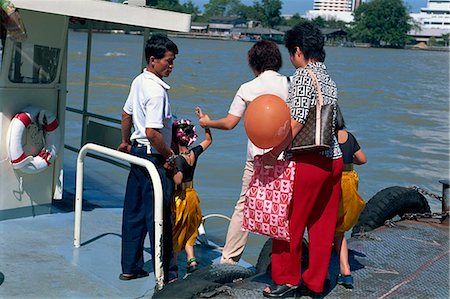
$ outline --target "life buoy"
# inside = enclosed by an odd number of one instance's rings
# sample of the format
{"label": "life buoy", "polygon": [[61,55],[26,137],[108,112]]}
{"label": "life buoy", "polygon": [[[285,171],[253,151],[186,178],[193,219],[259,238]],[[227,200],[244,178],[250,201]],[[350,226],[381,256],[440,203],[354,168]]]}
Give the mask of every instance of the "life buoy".
{"label": "life buoy", "polygon": [[[13,168],[29,174],[33,174],[41,172],[47,168],[56,157],[60,146],[60,142],[59,123],[55,116],[50,112],[39,107],[30,106],[23,111],[15,115],[10,124],[8,134],[9,145],[8,143],[9,158]],[[34,122],[44,131],[45,142],[44,146],[38,155],[35,156],[27,155],[24,151],[22,143],[22,138],[29,125]]]}

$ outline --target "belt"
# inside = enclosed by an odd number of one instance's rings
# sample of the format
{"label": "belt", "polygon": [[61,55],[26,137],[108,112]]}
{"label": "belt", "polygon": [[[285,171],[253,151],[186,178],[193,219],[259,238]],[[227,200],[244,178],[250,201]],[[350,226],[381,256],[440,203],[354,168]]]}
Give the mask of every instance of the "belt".
{"label": "belt", "polygon": [[133,141],[132,144],[132,146],[141,147],[146,147],[146,148],[150,145],[140,143],[136,141]]}
{"label": "belt", "polygon": [[353,168],[353,164],[344,164],[343,168],[343,172],[353,171],[354,167]]}
{"label": "belt", "polygon": [[175,186],[175,190],[184,190],[188,188],[193,188],[193,181],[189,181],[187,182],[183,182],[180,184]]}
{"label": "belt", "polygon": [[162,156],[162,155],[158,153],[152,153],[152,146],[150,145],[138,143],[137,141],[133,141],[132,146],[140,148],[145,148],[148,155],[159,156],[163,157]]}

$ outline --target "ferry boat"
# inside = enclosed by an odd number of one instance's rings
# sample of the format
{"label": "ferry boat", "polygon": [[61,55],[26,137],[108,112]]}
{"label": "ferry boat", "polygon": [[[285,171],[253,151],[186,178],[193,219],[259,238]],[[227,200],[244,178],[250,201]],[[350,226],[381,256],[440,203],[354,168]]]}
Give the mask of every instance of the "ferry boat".
{"label": "ferry boat", "polygon": [[[86,155],[123,167],[122,162],[139,164],[147,168],[154,179],[156,212],[156,235],[162,234],[158,203],[162,200],[161,187],[153,165],[149,162],[115,150],[121,135],[116,120],[89,112],[88,106],[90,57],[92,33],[96,30],[142,31],[144,43],[152,30],[188,32],[190,27],[190,15],[135,6],[96,0],[15,0],[13,3],[20,17],[19,30],[23,24],[25,31],[18,35],[3,30],[4,35],[0,73],[0,220],[1,225],[0,260],[0,297],[5,298],[139,298],[143,297],[168,298],[199,298],[205,296],[220,298],[261,298],[262,290],[270,281],[270,240],[263,246],[257,265],[251,265],[242,260],[239,265],[220,265],[221,248],[208,239],[202,225],[196,250],[202,268],[185,278],[185,270],[180,266],[179,281],[165,286],[159,260],[160,248],[156,248],[155,268],[147,252],[145,269],[152,273],[149,277],[127,281],[119,281],[122,208],[103,204],[95,198],[83,199],[84,175],[100,169],[85,162]],[[389,223],[397,225],[391,229],[382,224],[397,214],[413,213],[429,220],[427,206],[417,190],[405,189],[383,191],[369,201],[366,219],[358,225],[365,229],[349,241],[352,269],[357,283],[352,295],[333,282],[338,272],[335,260],[330,267],[331,284],[324,295],[331,298],[352,296],[374,298],[448,298],[448,180],[444,185],[442,200],[443,212],[440,218],[429,223],[409,220]],[[87,51],[83,109],[67,107],[66,94],[67,90],[68,32],[72,28],[85,30],[87,35]],[[80,114],[82,120],[81,149],[65,145],[64,131],[66,111]],[[64,193],[64,148],[78,153],[76,175],[76,195]],[[405,207],[392,204],[413,196],[414,202]],[[106,190],[98,190],[97,197],[106,197]],[[374,218],[373,214],[381,208],[385,213]],[[221,215],[206,215],[205,220],[216,216],[227,218]]]}

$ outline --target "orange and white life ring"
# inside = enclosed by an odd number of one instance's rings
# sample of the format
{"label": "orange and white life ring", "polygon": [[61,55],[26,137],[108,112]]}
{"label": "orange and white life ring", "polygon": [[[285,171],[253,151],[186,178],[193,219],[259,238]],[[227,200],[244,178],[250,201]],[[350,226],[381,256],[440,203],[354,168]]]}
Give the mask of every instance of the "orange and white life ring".
{"label": "orange and white life ring", "polygon": [[[9,126],[8,138],[9,142],[8,146],[9,156],[13,169],[21,170],[22,172],[31,174],[38,173],[46,169],[56,157],[60,146],[60,142],[59,123],[55,116],[50,112],[39,107],[30,106],[23,111],[15,115]],[[45,139],[44,146],[38,155],[34,156],[28,155],[24,152],[22,141],[23,136],[28,126],[34,122],[43,130]]]}

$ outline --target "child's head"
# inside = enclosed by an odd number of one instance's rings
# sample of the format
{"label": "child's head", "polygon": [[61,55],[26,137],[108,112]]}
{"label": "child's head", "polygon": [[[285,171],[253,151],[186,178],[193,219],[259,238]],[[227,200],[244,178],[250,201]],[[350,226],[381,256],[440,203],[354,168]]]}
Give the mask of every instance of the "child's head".
{"label": "child's head", "polygon": [[190,146],[197,138],[196,130],[195,127],[189,119],[182,119],[175,121],[173,124],[173,139],[176,145],[186,146]]}

